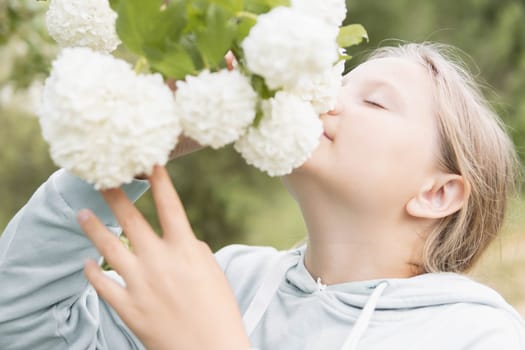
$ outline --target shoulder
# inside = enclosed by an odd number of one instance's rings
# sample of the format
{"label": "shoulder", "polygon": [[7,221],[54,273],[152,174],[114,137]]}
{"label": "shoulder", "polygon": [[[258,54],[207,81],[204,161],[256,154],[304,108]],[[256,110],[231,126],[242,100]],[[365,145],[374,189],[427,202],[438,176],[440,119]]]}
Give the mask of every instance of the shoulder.
{"label": "shoulder", "polygon": [[454,317],[450,317],[451,324],[459,333],[463,333],[463,337],[471,344],[467,349],[478,350],[500,349],[525,350],[525,324],[523,320],[515,311],[510,308],[506,309],[498,308],[488,305],[465,303],[460,303],[452,307],[450,311],[454,313]]}
{"label": "shoulder", "polygon": [[281,252],[271,247],[264,247],[240,245],[231,245],[223,248],[215,254],[217,260],[224,272],[237,299],[241,311],[245,310],[255,294],[268,272],[272,267],[275,261],[281,256]]}
{"label": "shoulder", "polygon": [[398,306],[411,308],[415,320],[420,321],[426,327],[424,333],[439,344],[445,342],[446,346],[439,347],[449,349],[478,350],[500,349],[525,350],[525,324],[523,318],[504,299],[497,291],[485,285],[479,283],[466,276],[453,273],[431,273],[404,280],[394,280],[390,289],[385,290],[385,297],[389,297],[388,292],[391,294],[390,298],[397,301],[396,296],[402,301]]}
{"label": "shoulder", "polygon": [[230,245],[221,249],[215,253],[216,259],[226,275],[248,274],[254,271],[259,271],[269,265],[271,260],[275,258],[279,255],[279,251],[272,247],[249,246],[245,245]]}

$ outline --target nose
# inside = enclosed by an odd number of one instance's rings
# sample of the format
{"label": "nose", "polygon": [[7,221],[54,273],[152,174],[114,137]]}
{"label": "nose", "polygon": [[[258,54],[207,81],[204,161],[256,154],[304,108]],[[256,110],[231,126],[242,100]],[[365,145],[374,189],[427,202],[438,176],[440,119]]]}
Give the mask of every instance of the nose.
{"label": "nose", "polygon": [[320,115],[320,119],[323,120],[332,117],[336,116],[340,113],[339,112],[337,108],[333,108],[327,112]]}
{"label": "nose", "polygon": [[326,113],[326,115],[330,116],[334,116],[337,115],[337,110],[335,107],[333,108]]}
{"label": "nose", "polygon": [[336,108],[334,108],[329,111],[320,115],[320,119],[323,121],[330,121],[338,118],[333,118],[341,114],[339,112]]}
{"label": "nose", "polygon": [[337,98],[335,103],[332,109],[330,109],[327,113],[326,111],[326,115],[330,116],[334,116],[340,114],[343,108],[342,109],[342,105],[340,102],[340,98]]}
{"label": "nose", "polygon": [[330,116],[335,116],[339,114],[340,114],[341,110],[340,106],[337,103],[332,109],[325,113],[325,115]]}

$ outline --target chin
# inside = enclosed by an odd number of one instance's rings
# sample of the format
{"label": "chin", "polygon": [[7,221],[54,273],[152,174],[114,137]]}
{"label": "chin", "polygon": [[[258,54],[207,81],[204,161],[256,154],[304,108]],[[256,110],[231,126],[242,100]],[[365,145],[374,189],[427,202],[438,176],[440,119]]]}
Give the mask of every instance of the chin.
{"label": "chin", "polygon": [[337,169],[337,165],[333,163],[333,153],[330,148],[325,147],[322,140],[320,144],[305,163],[299,167],[294,169],[291,173],[282,177],[283,181],[288,188],[295,187],[295,184],[300,184],[300,186],[310,186],[318,182],[324,182],[329,175],[334,173],[334,169]]}
{"label": "chin", "polygon": [[312,157],[311,156],[304,164],[299,167],[294,169],[291,173],[285,176],[286,177],[294,178],[295,177],[308,175],[316,172],[316,170],[318,167],[316,164],[316,159]]}
{"label": "chin", "polygon": [[326,171],[326,169],[332,168],[334,167],[330,165],[328,160],[332,158],[327,149],[320,145],[312,154],[308,160],[301,166],[295,169],[291,174],[299,174],[304,175],[317,176],[322,173]]}
{"label": "chin", "polygon": [[309,159],[301,166],[295,169],[289,174],[282,177],[282,181],[289,190],[299,184],[302,186],[306,186],[311,185],[311,182],[315,182],[322,181],[323,175],[322,177],[324,167],[317,157],[314,156]]}

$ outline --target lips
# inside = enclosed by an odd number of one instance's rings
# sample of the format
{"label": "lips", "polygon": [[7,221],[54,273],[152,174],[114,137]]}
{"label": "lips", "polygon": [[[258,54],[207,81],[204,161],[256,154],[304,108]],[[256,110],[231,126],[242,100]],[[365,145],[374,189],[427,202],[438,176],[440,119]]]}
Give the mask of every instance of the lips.
{"label": "lips", "polygon": [[323,134],[323,136],[327,138],[329,141],[333,142],[333,139],[335,139],[331,136],[325,131]]}
{"label": "lips", "polygon": [[330,142],[334,142],[335,136],[337,132],[339,125],[339,119],[338,117],[327,114],[321,116],[321,118],[323,125],[323,132],[324,130],[323,136],[329,140]]}

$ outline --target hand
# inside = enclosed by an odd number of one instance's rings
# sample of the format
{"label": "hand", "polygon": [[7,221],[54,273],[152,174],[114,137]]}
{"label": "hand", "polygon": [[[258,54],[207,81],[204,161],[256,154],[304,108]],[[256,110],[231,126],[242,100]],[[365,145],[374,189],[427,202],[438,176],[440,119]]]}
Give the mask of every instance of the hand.
{"label": "hand", "polygon": [[122,319],[150,350],[174,350],[205,349],[244,350],[249,349],[249,343],[234,296],[223,273],[207,245],[194,236],[183,207],[164,167],[156,167],[150,179],[154,199],[163,233],[162,239],[155,233],[123,191],[119,189],[102,192],[103,197],[111,208],[133,246],[134,253],[130,252],[90,211],[82,210],[78,215],[78,220],[83,230],[112,267],[125,279],[126,287],[121,286],[104,275],[95,261],[86,262],[85,274],[100,296],[110,304]]}

